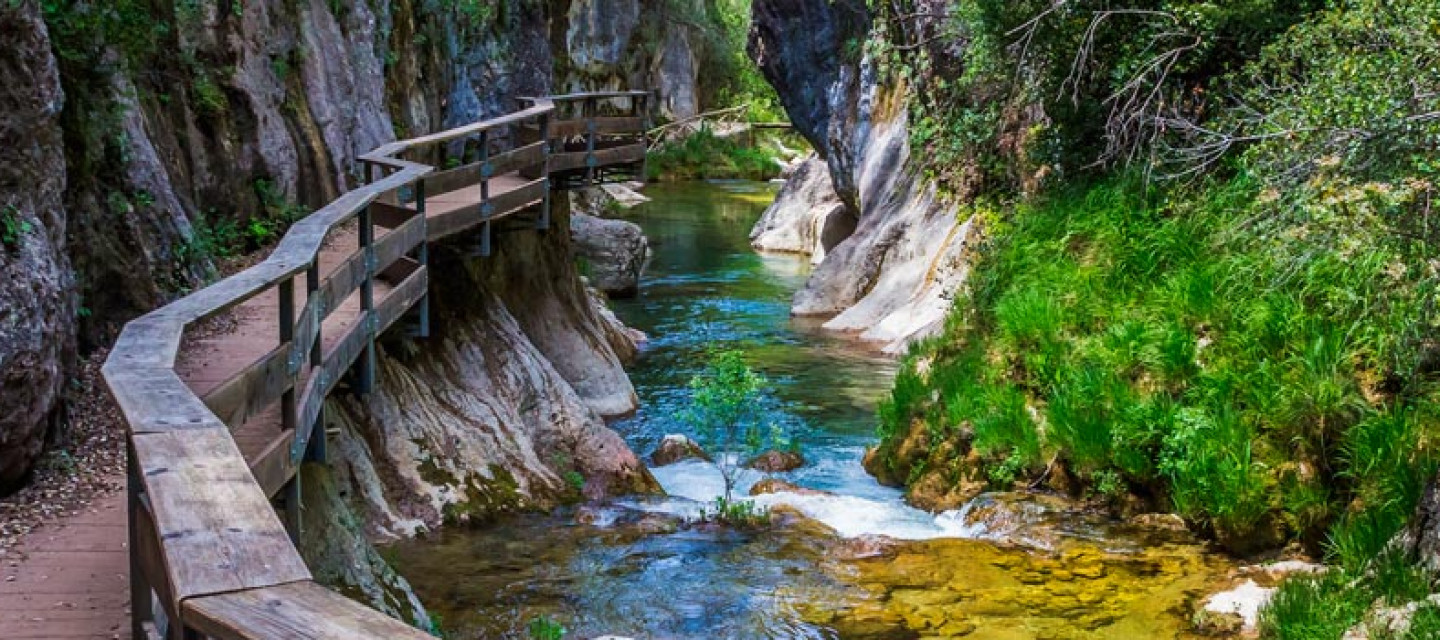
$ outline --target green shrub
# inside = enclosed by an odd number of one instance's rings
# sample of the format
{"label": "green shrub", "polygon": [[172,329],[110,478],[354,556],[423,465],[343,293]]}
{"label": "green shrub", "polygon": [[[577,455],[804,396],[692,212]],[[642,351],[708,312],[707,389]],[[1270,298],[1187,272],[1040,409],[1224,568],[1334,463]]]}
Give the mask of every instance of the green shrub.
{"label": "green shrub", "polygon": [[740,140],[717,136],[707,128],[674,142],[665,144],[650,154],[647,161],[648,180],[740,179],[765,180],[779,176],[780,166],[768,152],[763,149],[744,145]]}

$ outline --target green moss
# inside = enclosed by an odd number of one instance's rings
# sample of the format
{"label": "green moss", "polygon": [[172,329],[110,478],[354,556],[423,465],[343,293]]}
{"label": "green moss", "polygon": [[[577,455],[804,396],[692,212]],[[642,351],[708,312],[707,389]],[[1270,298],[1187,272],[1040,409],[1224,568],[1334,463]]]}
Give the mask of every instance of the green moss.
{"label": "green moss", "polygon": [[523,510],[531,505],[512,474],[500,465],[492,464],[489,468],[491,478],[486,478],[478,473],[469,473],[464,480],[464,499],[445,506],[442,515],[447,524],[486,522],[501,514]]}

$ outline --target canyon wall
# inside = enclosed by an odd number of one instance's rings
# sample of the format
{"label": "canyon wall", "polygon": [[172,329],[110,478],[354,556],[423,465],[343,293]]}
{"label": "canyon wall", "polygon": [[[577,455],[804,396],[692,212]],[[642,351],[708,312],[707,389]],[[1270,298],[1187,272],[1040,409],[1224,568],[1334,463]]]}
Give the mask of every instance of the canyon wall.
{"label": "canyon wall", "polygon": [[802,170],[796,174],[805,183],[787,186],[751,234],[756,248],[810,253],[818,264],[804,288],[793,298],[794,315],[827,317],[824,327],[872,343],[889,353],[901,353],[911,341],[938,331],[967,272],[968,257],[978,228],[953,200],[939,196],[935,184],[922,176],[921,163],[911,157],[907,102],[908,87],[882,84],[864,46],[872,28],[863,3],[850,0],[756,0],[749,51],[779,95],[797,130],[812,142],[829,171],[829,189]]}
{"label": "canyon wall", "polygon": [[[0,319],[0,493],[16,487],[65,422],[64,390],[77,354],[103,348],[127,320],[209,282],[244,253],[268,246],[295,220],[363,181],[355,158],[381,144],[513,111],[523,96],[647,86],[658,90],[657,116],[684,117],[699,110],[704,39],[671,2],[656,0],[512,0],[438,3],[415,0],[281,0],[167,3],[16,0],[0,4],[0,27],[9,37],[0,57]],[[305,490],[311,528],[335,531],[340,547],[306,549],[319,577],[396,615],[422,623],[423,610],[369,546],[371,540],[587,497],[659,490],[654,480],[603,419],[632,412],[638,400],[620,364],[636,350],[623,328],[580,282],[568,239],[568,198],[556,197],[551,230],[516,229],[497,236],[495,257],[466,260],[463,247],[437,247],[432,254],[433,339],[385,338],[378,389],[367,397],[336,396],[326,413],[333,436],[332,468]]]}
{"label": "canyon wall", "polygon": [[72,325],[75,314],[64,205],[65,170],[59,121],[63,100],[59,74],[51,55],[48,33],[35,5],[7,3],[0,5],[0,31],[9,34],[0,55],[0,145],[0,283],[0,355],[0,494],[18,485],[44,445],[47,433],[64,416],[60,400],[74,356],[75,341]]}
{"label": "canyon wall", "polygon": [[[687,115],[696,108],[701,40],[675,13],[674,3],[646,0],[515,0],[444,3],[386,0],[147,3],[134,0],[50,4],[21,0],[0,8],[0,18],[16,40],[0,56],[0,126],[6,163],[0,169],[0,220],[7,228],[0,267],[8,276],[0,293],[7,317],[0,329],[0,374],[6,390],[0,427],[0,491],[12,488],[33,464],[47,437],[63,426],[62,382],[69,377],[77,345],[82,354],[104,346],[127,320],[211,280],[230,257],[271,243],[289,221],[324,204],[362,180],[354,158],[385,142],[454,126],[513,110],[521,96],[578,90],[655,87],[660,114]],[[620,370],[557,363],[591,405],[604,414],[625,413],[635,402]],[[567,339],[557,334],[536,341],[551,353],[567,353]]]}

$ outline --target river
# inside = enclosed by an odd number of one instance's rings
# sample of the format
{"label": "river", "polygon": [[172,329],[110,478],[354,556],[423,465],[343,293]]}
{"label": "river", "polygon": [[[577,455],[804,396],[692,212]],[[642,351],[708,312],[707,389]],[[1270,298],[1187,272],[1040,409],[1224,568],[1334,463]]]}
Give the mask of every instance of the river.
{"label": "river", "polygon": [[[744,532],[684,524],[724,488],[712,465],[686,461],[652,470],[670,497],[568,509],[555,514],[517,516],[477,529],[450,528],[385,550],[452,638],[528,637],[534,619],[555,621],[574,639],[611,634],[641,638],[835,638],[839,637],[1108,638],[1182,637],[1194,602],[1232,567],[1181,532],[1116,524],[1051,498],[992,493],[955,512],[931,514],[905,506],[898,490],[878,485],[859,465],[865,446],[873,441],[875,401],[888,390],[896,363],[788,315],[790,298],[809,274],[807,258],[757,254],[748,246],[748,231],[775,193],[772,184],[730,182],[655,185],[645,191],[653,200],[625,214],[645,229],[654,253],[637,298],[612,302],[618,316],[651,338],[629,372],[642,402],[636,416],[612,425],[644,457],[665,434],[687,431],[677,417],[689,401],[688,383],[712,347],[741,349],[775,389],[770,414],[799,440],[808,464],[779,478],[824,494],[778,493],[755,498],[760,505],[790,516],[772,531]],[[742,476],[741,494],[760,476]]]}

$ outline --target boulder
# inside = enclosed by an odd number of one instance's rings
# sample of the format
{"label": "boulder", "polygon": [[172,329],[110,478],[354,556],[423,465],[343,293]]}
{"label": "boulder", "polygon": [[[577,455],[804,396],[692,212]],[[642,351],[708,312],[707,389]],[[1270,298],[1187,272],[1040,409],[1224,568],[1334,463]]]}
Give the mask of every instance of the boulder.
{"label": "boulder", "polygon": [[857,219],[835,193],[827,165],[816,156],[812,155],[790,169],[788,178],[772,203],[753,227],[750,234],[751,246],[760,251],[796,253],[810,256],[812,263],[820,263],[829,251],[846,239],[854,232]]}
{"label": "boulder", "polygon": [[61,83],[45,25],[35,3],[0,3],[0,31],[8,33],[6,46],[0,48],[0,283],[0,381],[0,495],[18,486],[38,458],[53,426],[60,423],[62,392],[74,357],[76,309],[71,265],[67,255],[67,215],[61,199],[66,187],[66,170],[59,119],[63,102]]}
{"label": "boulder", "polygon": [[577,213],[571,217],[571,236],[577,256],[583,259],[589,270],[584,273],[592,286],[612,296],[623,297],[635,296],[638,291],[639,279],[649,253],[648,242],[639,226],[626,221],[607,219]]}
{"label": "boulder", "polygon": [[804,460],[802,455],[796,452],[786,451],[769,450],[752,458],[745,463],[744,467],[767,473],[777,473],[791,471],[804,465]]}
{"label": "boulder", "polygon": [[799,495],[822,496],[830,496],[835,494],[825,491],[802,487],[786,481],[775,478],[765,478],[755,483],[749,491],[749,496],[755,496],[778,493],[791,493]]}
{"label": "boulder", "polygon": [[700,459],[708,462],[713,459],[703,450],[700,445],[684,435],[672,434],[665,436],[650,457],[651,464],[656,467],[665,466],[687,459]]}

